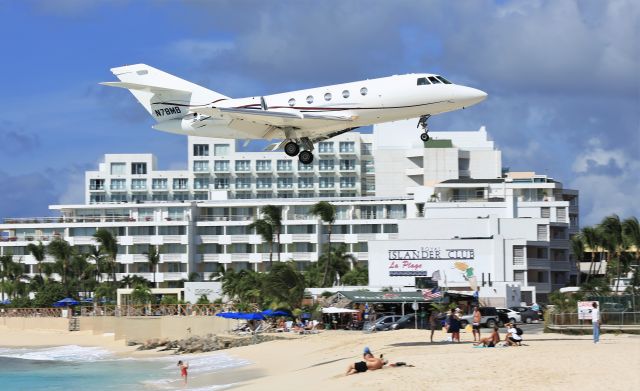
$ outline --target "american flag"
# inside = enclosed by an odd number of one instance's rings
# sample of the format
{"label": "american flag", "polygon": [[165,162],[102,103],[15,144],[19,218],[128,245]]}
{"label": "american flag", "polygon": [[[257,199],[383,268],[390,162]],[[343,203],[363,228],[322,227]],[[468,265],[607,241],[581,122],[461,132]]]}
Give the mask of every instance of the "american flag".
{"label": "american flag", "polygon": [[437,287],[430,290],[423,290],[422,295],[423,293],[423,298],[426,300],[430,300],[442,297],[442,291]]}

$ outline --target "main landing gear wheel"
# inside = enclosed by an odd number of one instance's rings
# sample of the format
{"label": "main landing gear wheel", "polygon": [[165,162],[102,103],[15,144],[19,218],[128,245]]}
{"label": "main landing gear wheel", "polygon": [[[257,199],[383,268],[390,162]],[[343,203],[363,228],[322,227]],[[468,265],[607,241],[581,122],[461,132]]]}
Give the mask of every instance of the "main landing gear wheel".
{"label": "main landing gear wheel", "polygon": [[310,151],[306,150],[302,151],[301,151],[298,156],[300,162],[303,164],[307,165],[312,163],[314,158],[312,153]]}
{"label": "main landing gear wheel", "polygon": [[297,156],[300,151],[300,148],[298,144],[292,141],[288,142],[284,145],[284,150],[287,155],[291,157]]}
{"label": "main landing gear wheel", "polygon": [[417,126],[418,128],[422,128],[424,131],[420,136],[420,138],[423,142],[427,142],[430,138],[428,134],[429,130],[427,122],[431,115],[427,114],[420,117]]}

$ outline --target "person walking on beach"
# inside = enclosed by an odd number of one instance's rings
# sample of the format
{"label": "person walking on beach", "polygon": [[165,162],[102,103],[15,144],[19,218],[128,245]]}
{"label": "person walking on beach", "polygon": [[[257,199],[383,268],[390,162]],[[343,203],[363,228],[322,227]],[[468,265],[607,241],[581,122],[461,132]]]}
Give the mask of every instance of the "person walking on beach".
{"label": "person walking on beach", "polygon": [[457,315],[454,311],[455,310],[451,310],[451,313],[449,321],[449,327],[448,332],[452,333],[451,334],[452,341],[450,342],[460,342],[460,330],[461,324],[459,319]]}
{"label": "person walking on beach", "polygon": [[184,362],[181,360],[179,360],[177,365],[180,369],[181,373],[181,377],[182,377],[184,381],[184,385],[187,385],[188,377],[188,372],[187,370],[189,366],[188,367],[188,363]]}
{"label": "person walking on beach", "polygon": [[593,302],[592,306],[593,308],[591,311],[593,330],[593,340],[594,344],[599,342],[600,330],[600,315],[597,302]]}
{"label": "person walking on beach", "polygon": [[430,342],[433,343],[433,339],[434,333],[437,327],[438,327],[437,312],[433,309],[429,316],[430,334]]}
{"label": "person walking on beach", "polygon": [[474,342],[476,341],[476,333],[477,335],[477,341],[480,341],[481,334],[480,333],[480,324],[482,316],[478,306],[475,306],[474,308],[472,324],[472,330],[473,334]]}

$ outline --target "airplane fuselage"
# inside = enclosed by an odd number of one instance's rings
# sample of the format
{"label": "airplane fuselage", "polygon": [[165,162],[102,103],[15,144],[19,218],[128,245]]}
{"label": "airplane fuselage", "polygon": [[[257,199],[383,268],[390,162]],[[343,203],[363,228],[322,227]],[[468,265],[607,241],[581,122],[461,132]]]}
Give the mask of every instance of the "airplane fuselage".
{"label": "airplane fuselage", "polygon": [[[302,114],[333,114],[352,119],[347,123],[309,124],[309,126],[297,126],[292,129],[297,137],[312,137],[342,130],[346,128],[353,128],[441,113],[456,110],[473,105],[487,97],[484,92],[468,87],[440,82],[436,84],[419,84],[418,78],[435,79],[436,75],[430,74],[408,74],[314,88],[270,95],[233,99],[223,99],[216,102],[202,102],[203,105],[210,104],[218,108],[230,108],[262,110],[262,98],[269,110],[298,112]],[[198,136],[247,139],[272,138],[287,138],[282,128],[276,128],[247,121],[213,116],[186,115],[187,109],[169,105],[160,109],[156,116],[159,121],[179,109],[182,117],[158,123],[154,128],[159,130],[182,134]]]}

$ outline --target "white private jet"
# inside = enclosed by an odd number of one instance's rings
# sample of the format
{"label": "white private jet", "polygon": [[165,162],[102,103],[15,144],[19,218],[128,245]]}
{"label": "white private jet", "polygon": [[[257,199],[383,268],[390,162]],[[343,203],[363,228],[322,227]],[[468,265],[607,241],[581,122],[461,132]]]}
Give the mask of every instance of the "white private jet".
{"label": "white private jet", "polygon": [[386,122],[419,117],[418,124],[424,131],[420,136],[423,141],[429,141],[427,121],[431,115],[465,108],[480,102],[486,98],[486,93],[476,89],[452,83],[443,77],[435,74],[407,74],[347,83],[270,95],[233,99],[144,64],[139,64],[110,69],[120,82],[105,82],[100,84],[128,89],[158,123],[152,127],[157,130],[187,135],[236,139],[284,139],[279,143],[271,145],[270,150],[283,149],[288,156],[298,156],[301,163],[310,164],[313,160],[313,144],[360,127]]}

